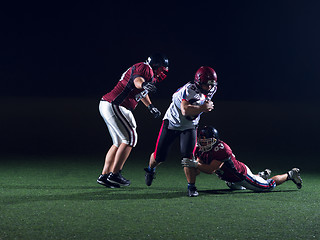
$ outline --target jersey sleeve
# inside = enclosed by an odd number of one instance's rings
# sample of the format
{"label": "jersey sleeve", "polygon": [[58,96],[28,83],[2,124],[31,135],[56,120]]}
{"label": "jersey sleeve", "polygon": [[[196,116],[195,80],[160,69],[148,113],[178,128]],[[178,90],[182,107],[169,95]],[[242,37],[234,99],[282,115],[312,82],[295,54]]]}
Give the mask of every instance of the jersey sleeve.
{"label": "jersey sleeve", "polygon": [[144,78],[146,82],[147,81],[151,81],[154,75],[152,70],[150,66],[144,63],[139,63],[134,65],[135,69],[133,72],[133,78],[140,77]]}
{"label": "jersey sleeve", "polygon": [[191,83],[190,85],[186,86],[186,88],[184,88],[184,91],[182,97],[183,100],[189,101],[195,98],[193,97],[196,95],[195,86],[194,87]]}

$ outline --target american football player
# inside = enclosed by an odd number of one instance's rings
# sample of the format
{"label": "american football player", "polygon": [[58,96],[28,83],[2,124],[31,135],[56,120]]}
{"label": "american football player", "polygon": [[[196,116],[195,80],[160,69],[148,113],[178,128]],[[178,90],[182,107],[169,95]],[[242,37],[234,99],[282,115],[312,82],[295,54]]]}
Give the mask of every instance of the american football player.
{"label": "american football player", "polygon": [[183,167],[191,167],[195,169],[195,171],[211,174],[215,173],[220,179],[226,181],[227,186],[232,189],[235,190],[249,189],[257,192],[266,191],[271,191],[277,186],[291,179],[296,185],[299,190],[302,186],[302,180],[300,176],[300,171],[298,168],[294,168],[284,174],[274,176],[270,178],[271,170],[267,169],[257,174],[258,175],[253,174],[249,167],[243,163],[237,160],[230,147],[226,143],[219,139],[218,131],[213,126],[207,126],[198,129],[197,138],[197,147],[195,153],[196,159],[184,158],[181,163]]}
{"label": "american football player", "polygon": [[137,141],[136,122],[132,112],[140,101],[144,104],[155,118],[159,118],[161,114],[159,110],[153,105],[149,97],[148,93],[157,91],[155,84],[165,79],[168,71],[169,63],[167,58],[162,54],[153,54],[144,62],[140,62],[135,64],[125,71],[116,85],[111,91],[103,96],[99,105],[99,111],[106,124],[112,139],[113,143],[106,155],[102,173],[97,180],[98,183],[111,188],[117,188],[121,186],[129,186],[131,182],[122,176],[121,171],[132,149],[136,145]]}
{"label": "american football player", "polygon": [[[151,186],[155,173],[155,169],[160,163],[164,162],[168,153],[170,147],[176,138],[180,136],[180,147],[181,157],[184,158],[192,159],[196,144],[196,127],[199,122],[201,114],[213,111],[214,105],[211,100],[217,89],[217,76],[215,70],[207,66],[202,66],[197,71],[193,80],[189,82],[180,88],[173,94],[171,103],[165,114],[159,133],[154,152],[150,155],[149,166],[143,170],[145,170],[145,181],[147,186]],[[194,182],[196,178],[189,175],[190,168],[185,167],[184,171],[188,182],[188,192],[189,196],[197,194]]]}

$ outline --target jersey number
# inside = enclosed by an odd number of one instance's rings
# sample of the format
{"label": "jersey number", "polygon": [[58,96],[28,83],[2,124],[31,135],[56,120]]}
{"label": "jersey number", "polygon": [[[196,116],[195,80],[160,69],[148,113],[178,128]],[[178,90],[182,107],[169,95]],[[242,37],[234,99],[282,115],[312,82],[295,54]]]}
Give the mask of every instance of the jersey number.
{"label": "jersey number", "polygon": [[220,149],[224,149],[224,145],[221,143],[220,143],[214,148],[214,152],[215,150],[216,152],[220,150]]}

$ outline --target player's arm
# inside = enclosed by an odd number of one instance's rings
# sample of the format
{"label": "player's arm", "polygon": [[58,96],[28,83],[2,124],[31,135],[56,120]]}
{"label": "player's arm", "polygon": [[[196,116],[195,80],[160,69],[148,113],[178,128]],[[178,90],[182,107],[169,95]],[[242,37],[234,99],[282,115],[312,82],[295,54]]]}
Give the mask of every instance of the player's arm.
{"label": "player's arm", "polygon": [[142,89],[143,88],[142,85],[145,81],[143,77],[136,77],[134,80],[134,84],[137,89]]}
{"label": "player's arm", "polygon": [[149,92],[155,92],[157,88],[156,89],[155,85],[150,82],[146,82],[143,77],[142,77],[139,76],[134,79],[134,84],[137,89],[144,89]]}
{"label": "player's arm", "polygon": [[183,158],[181,162],[181,163],[183,167],[196,168],[200,171],[208,174],[212,174],[213,173],[217,170],[221,168],[224,163],[224,162],[216,160],[211,161],[211,163],[209,164],[204,164],[198,157],[197,159]]}
{"label": "player's arm", "polygon": [[225,162],[223,162],[216,160],[211,161],[211,163],[209,164],[205,164],[201,163],[201,160],[200,162],[198,158],[197,161],[198,159],[198,165],[197,167],[200,171],[208,174],[212,174],[213,173],[217,170],[221,168],[224,163]]}
{"label": "player's arm", "polygon": [[189,103],[190,102],[186,100],[182,100],[181,105],[181,111],[184,116],[195,116],[201,113],[202,112],[208,112],[212,110],[213,110],[213,102],[211,101],[205,101],[203,105],[193,105]]}
{"label": "player's arm", "polygon": [[146,95],[145,97],[141,99],[141,102],[147,107],[151,104],[153,103],[151,101],[149,95]]}
{"label": "player's arm", "polygon": [[[161,116],[161,112],[153,105],[147,93],[141,100],[146,107],[147,107],[150,112],[154,117],[154,118],[158,118]],[[134,79],[134,83],[135,87],[139,89],[144,88],[145,90],[152,91],[152,89],[148,89],[147,90],[148,86],[146,86],[147,82],[146,83],[142,77],[137,77]],[[153,84],[152,86],[154,86]]]}

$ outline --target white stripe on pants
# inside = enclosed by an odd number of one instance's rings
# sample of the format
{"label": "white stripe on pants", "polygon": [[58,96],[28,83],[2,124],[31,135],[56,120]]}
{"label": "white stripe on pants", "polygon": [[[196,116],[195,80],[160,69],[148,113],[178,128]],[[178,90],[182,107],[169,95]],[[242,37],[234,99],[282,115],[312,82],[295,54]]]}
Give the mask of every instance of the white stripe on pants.
{"label": "white stripe on pants", "polygon": [[131,111],[122,106],[114,105],[106,101],[100,101],[99,108],[100,113],[105,122],[107,126],[112,139],[114,145],[118,147],[121,143],[125,143],[133,147],[135,147],[137,143],[137,134],[136,129],[137,127],[135,119]]}

